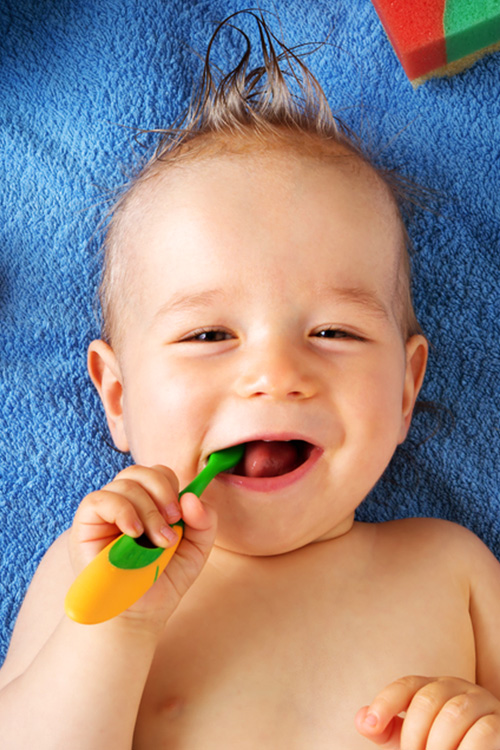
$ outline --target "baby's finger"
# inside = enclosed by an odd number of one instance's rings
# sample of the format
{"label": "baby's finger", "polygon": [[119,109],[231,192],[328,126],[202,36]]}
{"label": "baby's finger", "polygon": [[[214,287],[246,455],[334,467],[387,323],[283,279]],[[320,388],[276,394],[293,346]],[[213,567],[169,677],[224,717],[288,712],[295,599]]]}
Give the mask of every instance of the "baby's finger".
{"label": "baby's finger", "polygon": [[88,502],[92,506],[96,516],[110,523],[115,523],[118,530],[131,536],[138,536],[141,532],[138,525],[133,533],[130,529],[130,520],[138,518],[142,529],[153,543],[158,546],[165,547],[176,541],[176,536],[170,527],[147,491],[137,482],[127,478],[117,479],[101,491],[94,493],[88,497]]}
{"label": "baby's finger", "polygon": [[72,535],[77,543],[100,540],[107,537],[116,536],[116,529],[135,538],[144,532],[144,526],[133,504],[128,502],[114,491],[103,489],[88,495],[77,510],[72,528]]}
{"label": "baby's finger", "polygon": [[496,713],[483,716],[472,726],[465,736],[457,750],[498,750],[500,747],[500,716]]}
{"label": "baby's finger", "polygon": [[186,493],[180,499],[183,517],[185,524],[183,545],[178,551],[182,555],[186,546],[189,545],[189,555],[201,556],[205,561],[214,543],[217,527],[217,516],[214,510],[205,504],[201,502],[197,496],[191,493]]}
{"label": "baby's finger", "polygon": [[403,719],[398,716],[394,717],[383,730],[377,727],[377,719],[372,716],[368,718],[370,706],[365,706],[360,710],[356,716],[355,722],[357,730],[364,736],[369,739],[375,744],[384,748],[384,750],[400,750],[400,737]]}
{"label": "baby's finger", "polygon": [[178,498],[179,487],[177,478],[174,472],[166,466],[160,465],[149,467],[138,465],[132,465],[119,473],[115,479],[108,487],[112,487],[121,480],[132,481],[143,487],[154,502],[162,515],[169,524],[177,522],[181,516]]}
{"label": "baby's finger", "polygon": [[417,750],[455,750],[469,727],[488,710],[489,704],[484,690],[469,682],[456,678],[441,677],[432,681],[418,690],[411,702],[402,728],[401,743]]}
{"label": "baby's finger", "polygon": [[406,676],[390,684],[381,691],[367,709],[361,721],[357,720],[357,727],[360,732],[374,741],[377,736],[385,738],[388,732],[392,735],[394,727],[389,727],[391,721],[402,712],[407,710],[415,693],[434,679],[420,676]]}
{"label": "baby's finger", "polygon": [[[454,750],[458,747],[462,750],[469,748],[476,750],[500,750],[500,717],[494,712],[498,710],[498,703],[488,692],[473,684],[466,683],[463,691],[450,698],[442,708],[435,720],[429,733],[427,745],[427,750]],[[494,732],[490,734],[490,729],[496,729],[496,738]]]}
{"label": "baby's finger", "polygon": [[193,493],[188,492],[182,495],[180,502],[183,518],[190,527],[194,530],[204,531],[212,527],[216,522],[216,512],[204,503]]}

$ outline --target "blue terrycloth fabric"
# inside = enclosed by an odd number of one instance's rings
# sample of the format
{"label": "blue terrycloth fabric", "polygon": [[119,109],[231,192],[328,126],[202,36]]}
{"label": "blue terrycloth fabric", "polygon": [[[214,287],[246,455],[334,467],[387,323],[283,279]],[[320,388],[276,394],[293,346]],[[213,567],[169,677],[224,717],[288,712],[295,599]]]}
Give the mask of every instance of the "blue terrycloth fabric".
{"label": "blue terrycloth fabric", "polygon": [[[69,524],[82,496],[107,482],[128,461],[111,448],[100,405],[86,374],[86,345],[98,332],[95,310],[99,238],[95,231],[106,210],[106,191],[119,185],[133,160],[132,127],[156,127],[172,120],[187,102],[200,62],[189,48],[203,52],[216,22],[247,4],[239,0],[4,0],[0,8],[0,367],[0,554],[0,623],[2,656],[25,590],[46,548]],[[369,0],[262,0],[263,7],[279,11],[287,43],[318,42],[331,32],[330,44],[306,59],[336,109],[381,152],[381,161],[398,166],[418,181],[443,193],[439,216],[417,210],[409,228],[415,247],[415,301],[420,320],[433,345],[423,397],[443,405],[443,422],[436,435],[419,444],[435,427],[435,418],[424,414],[416,419],[408,445],[399,450],[389,470],[359,511],[360,519],[379,520],[416,515],[438,516],[460,522],[474,530],[500,557],[500,402],[499,396],[500,244],[500,53],[490,55],[454,79],[435,80],[414,91],[398,63]],[[229,36],[217,54],[235,59],[236,38]]]}

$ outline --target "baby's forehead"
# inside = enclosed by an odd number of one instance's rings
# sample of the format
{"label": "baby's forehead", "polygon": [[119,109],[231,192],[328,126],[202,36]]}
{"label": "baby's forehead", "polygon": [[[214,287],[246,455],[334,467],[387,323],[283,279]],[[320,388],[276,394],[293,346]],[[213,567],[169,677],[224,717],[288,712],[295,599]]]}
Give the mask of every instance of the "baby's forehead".
{"label": "baby's forehead", "polygon": [[251,254],[253,246],[266,246],[269,237],[275,236],[271,222],[289,224],[295,232],[276,236],[282,248],[283,263],[293,263],[294,268],[313,262],[318,247],[330,241],[334,244],[345,241],[346,258],[343,268],[349,277],[356,263],[378,276],[379,269],[383,270],[385,295],[395,295],[402,263],[404,240],[399,214],[386,186],[371,167],[346,149],[323,154],[299,153],[294,149],[246,150],[242,152],[226,151],[172,165],[160,164],[140,184],[126,207],[116,239],[127,293],[142,299],[149,295],[149,286],[163,267],[164,257],[177,268],[180,256],[192,258],[197,269],[200,262],[195,260],[197,246],[205,248],[204,258],[212,256],[217,247],[232,243],[235,264],[242,253]]}
{"label": "baby's forehead", "polygon": [[[268,246],[275,255],[274,239],[282,249],[283,262],[298,267],[303,263],[313,262],[320,246],[330,242],[332,247],[345,243],[346,269],[354,258],[374,271],[383,268],[388,287],[392,287],[398,274],[401,234],[397,211],[385,187],[374,171],[357,156],[343,150],[320,158],[315,154],[298,154],[295,149],[261,149],[241,152],[225,151],[175,165],[162,165],[141,184],[124,217],[124,233],[127,247],[122,246],[123,257],[133,261],[134,275],[130,279],[136,289],[151,282],[165,257],[178,266],[179,254],[196,256],[197,248],[202,246],[210,256],[222,245],[232,244],[234,263],[242,253],[252,254],[253,248]],[[275,232],[276,224],[290,226],[290,231]],[[160,245],[160,254],[154,249]]]}
{"label": "baby's forehead", "polygon": [[327,183],[330,179],[342,185],[342,191],[353,193],[353,200],[369,202],[380,216],[400,228],[401,221],[396,202],[387,186],[370,164],[359,155],[341,144],[318,144],[307,140],[279,143],[225,143],[201,148],[181,159],[156,163],[134,184],[125,199],[116,222],[127,226],[127,234],[144,226],[155,211],[167,210],[169,206],[178,201],[185,206],[195,205],[199,198],[222,186],[230,196],[232,186],[247,182],[253,190],[264,189],[285,191],[296,183],[300,183],[301,190],[313,189],[320,180]]}

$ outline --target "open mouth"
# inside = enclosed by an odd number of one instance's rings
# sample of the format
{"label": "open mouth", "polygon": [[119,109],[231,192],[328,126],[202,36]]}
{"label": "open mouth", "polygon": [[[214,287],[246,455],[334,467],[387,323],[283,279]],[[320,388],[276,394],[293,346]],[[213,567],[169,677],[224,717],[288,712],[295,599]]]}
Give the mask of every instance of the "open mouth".
{"label": "open mouth", "polygon": [[294,471],[307,462],[314,450],[315,446],[303,440],[256,440],[245,443],[245,450],[242,458],[238,464],[226,473],[236,476],[252,478],[266,478],[283,476]]}

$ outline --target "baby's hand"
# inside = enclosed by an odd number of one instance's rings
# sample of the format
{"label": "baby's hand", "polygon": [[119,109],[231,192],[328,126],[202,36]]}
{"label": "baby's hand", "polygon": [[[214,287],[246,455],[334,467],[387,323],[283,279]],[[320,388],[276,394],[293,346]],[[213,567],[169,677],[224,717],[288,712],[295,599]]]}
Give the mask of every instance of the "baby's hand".
{"label": "baby's hand", "polygon": [[213,545],[216,529],[216,517],[214,511],[206,506],[192,493],[186,493],[178,501],[178,482],[174,473],[168,468],[160,465],[149,467],[134,465],[119,473],[111,483],[85,497],[77,510],[70,533],[70,553],[75,572],[79,573],[101,550],[122,533],[136,538],[145,532],[155,545],[164,548],[171,546],[177,541],[177,535],[169,526],[183,518],[185,524],[183,538],[173,558],[154,586],[133,606],[132,611],[164,620],[174,609],[200,572]]}
{"label": "baby's hand", "polygon": [[[356,716],[356,727],[361,734],[387,750],[500,750],[500,701],[485,689],[462,679],[450,677],[434,678],[415,676],[407,676],[387,686],[370,705],[362,708]],[[397,715],[402,712],[406,712],[404,719]]]}

